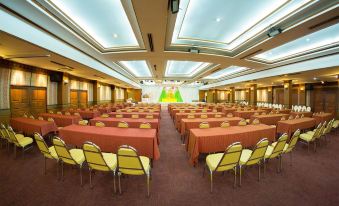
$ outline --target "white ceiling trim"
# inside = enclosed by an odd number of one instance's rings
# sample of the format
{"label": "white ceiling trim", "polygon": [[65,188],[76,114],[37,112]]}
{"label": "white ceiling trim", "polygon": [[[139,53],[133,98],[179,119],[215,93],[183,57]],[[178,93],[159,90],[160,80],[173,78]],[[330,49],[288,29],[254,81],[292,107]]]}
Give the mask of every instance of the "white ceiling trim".
{"label": "white ceiling trim", "polygon": [[139,84],[134,82],[106,66],[94,59],[77,50],[61,41],[51,36],[31,25],[19,18],[8,13],[1,8],[0,9],[0,17],[1,21],[0,25],[0,29],[12,35],[17,37],[53,52],[63,56],[67,53],[67,58],[71,59],[89,67],[125,82],[135,87],[140,88]]}

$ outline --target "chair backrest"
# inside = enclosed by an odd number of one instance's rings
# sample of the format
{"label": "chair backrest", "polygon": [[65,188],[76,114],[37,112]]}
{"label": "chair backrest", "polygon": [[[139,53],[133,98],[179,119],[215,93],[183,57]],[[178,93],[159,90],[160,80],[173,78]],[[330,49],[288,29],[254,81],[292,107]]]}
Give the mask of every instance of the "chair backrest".
{"label": "chair backrest", "polygon": [[34,119],[36,118],[32,115],[30,115],[29,117],[30,119]]}
{"label": "chair backrest", "polygon": [[195,110],[191,110],[190,113],[196,113],[196,111]]}
{"label": "chair backrest", "polygon": [[210,128],[210,126],[208,122],[201,122],[199,125],[200,130],[201,129],[205,129]]}
{"label": "chair backrest", "polygon": [[324,133],[326,129],[327,122],[326,121],[324,122],[323,123],[321,127],[317,137],[315,138],[320,138]]}
{"label": "chair backrest", "polygon": [[296,114],[295,119],[299,119],[300,118],[298,114],[297,116]]}
{"label": "chair backrest", "polygon": [[215,114],[215,118],[221,118],[223,116],[220,114]]}
{"label": "chair backrest", "polygon": [[51,154],[47,145],[43,138],[39,133],[35,132],[34,134],[34,138],[40,151],[45,157],[50,158],[54,158]]}
{"label": "chair backrest", "polygon": [[227,147],[215,170],[216,171],[224,171],[233,168],[238,165],[240,158],[242,150],[242,144],[241,146],[240,142],[235,142]]}
{"label": "chair backrest", "polygon": [[295,147],[300,135],[300,130],[298,130],[300,129],[296,130],[292,136],[288,145],[288,147],[285,152],[286,153],[287,153],[293,150],[294,148]]}
{"label": "chair backrest", "polygon": [[27,118],[28,117],[27,114],[23,114],[23,117]]}
{"label": "chair backrest", "polygon": [[52,114],[55,113],[51,110],[49,110],[48,113]]}
{"label": "chair backrest", "polygon": [[116,118],[123,118],[123,115],[122,114],[118,114],[117,113]]}
{"label": "chair backrest", "polygon": [[0,134],[2,138],[9,140],[9,137],[7,133],[5,125],[2,123],[0,123]]}
{"label": "chair backrest", "polygon": [[141,123],[139,127],[139,128],[144,129],[151,129],[152,128],[150,123],[144,122],[145,123]]}
{"label": "chair backrest", "polygon": [[54,138],[53,136],[53,141],[52,141],[59,159],[66,163],[75,165],[77,164],[70,154],[69,151],[66,146],[63,140],[62,141],[59,137],[55,136]]}
{"label": "chair backrest", "polygon": [[202,112],[205,113],[209,110],[206,109],[203,109]]}
{"label": "chair backrest", "polygon": [[57,114],[62,114],[62,112],[60,111],[58,111]]}
{"label": "chair backrest", "polygon": [[196,118],[195,117],[195,115],[189,114],[187,117],[187,118],[192,119]]}
{"label": "chair backrest", "polygon": [[246,126],[247,124],[246,120],[244,119],[243,119],[239,121],[238,125],[241,126]]}
{"label": "chair backrest", "polygon": [[129,127],[128,123],[124,121],[120,121],[117,126],[120,128],[128,128]]}
{"label": "chair backrest", "polygon": [[38,120],[44,120],[44,118],[40,116],[39,115]]}
{"label": "chair backrest", "polygon": [[267,138],[263,138],[258,142],[253,150],[253,151],[250,157],[246,163],[244,164],[248,165],[252,165],[256,164],[261,161],[264,157],[265,154],[268,147],[269,142]]}
{"label": "chair backrest", "polygon": [[282,116],[281,118],[281,122],[282,121],[286,120],[285,116]]}
{"label": "chair backrest", "polygon": [[225,121],[221,123],[220,126],[222,128],[226,128],[230,127],[230,125],[229,121]]}
{"label": "chair backrest", "polygon": [[107,164],[105,160],[99,147],[93,143],[88,141],[86,141],[83,145],[83,150],[86,161],[89,167],[90,168],[95,170],[104,171],[111,171],[111,169]]}
{"label": "chair backrest", "polygon": [[179,113],[185,113],[185,110],[180,110]]}
{"label": "chair backrest", "polygon": [[81,125],[85,126],[88,125],[88,120],[81,120],[77,123],[80,125]]}
{"label": "chair backrest", "polygon": [[139,116],[138,114],[132,114],[131,117],[132,118],[136,119],[140,117]]}
{"label": "chair backrest", "polygon": [[72,114],[69,112],[65,112],[65,115],[69,115],[68,116]]}
{"label": "chair backrest", "polygon": [[72,114],[76,116],[81,116],[80,113],[76,112]]}
{"label": "chair backrest", "polygon": [[291,120],[293,119],[293,116],[291,114],[288,119]]}
{"label": "chair backrest", "polygon": [[200,115],[200,118],[208,118],[208,115],[204,114]]}
{"label": "chair backrest", "polygon": [[108,118],[109,116],[109,115],[105,113],[100,116],[103,118]]}
{"label": "chair backrest", "polygon": [[100,127],[105,127],[105,124],[102,122],[99,121],[95,123],[95,126]]}
{"label": "chair backrest", "polygon": [[18,140],[17,139],[16,134],[12,128],[11,126],[7,126],[9,127],[5,130],[8,132],[8,136],[13,143],[18,146],[19,146]]}
{"label": "chair backrest", "polygon": [[228,113],[227,116],[228,117],[233,117],[233,114],[232,113]]}
{"label": "chair backrest", "polygon": [[259,119],[255,118],[252,122],[253,125],[257,125],[260,124],[260,123]]}
{"label": "chair backrest", "polygon": [[146,115],[146,117],[144,118],[149,119],[153,119],[154,118],[153,115]]}
{"label": "chair backrest", "polygon": [[126,174],[145,174],[146,172],[144,168],[140,158],[135,148],[132,147],[127,145],[123,145],[119,147],[117,154],[117,166],[119,171]]}
{"label": "chair backrest", "polygon": [[270,154],[270,158],[274,158],[278,156],[282,153],[286,143],[288,136],[285,132],[284,134],[282,134],[280,138],[278,140],[274,147],[271,156]]}

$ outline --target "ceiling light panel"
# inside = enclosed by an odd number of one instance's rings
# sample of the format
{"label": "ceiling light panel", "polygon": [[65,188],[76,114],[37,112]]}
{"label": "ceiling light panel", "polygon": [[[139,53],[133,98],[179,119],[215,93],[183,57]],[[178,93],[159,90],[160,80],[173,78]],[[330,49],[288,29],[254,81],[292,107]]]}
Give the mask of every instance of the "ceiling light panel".
{"label": "ceiling light panel", "polygon": [[339,40],[339,23],[331,26],[292,41],[284,44],[275,48],[252,57],[254,59],[256,59],[271,63],[279,61],[291,57],[296,57],[297,55],[301,55],[307,52],[317,51],[323,49],[330,48],[328,47],[338,46]]}
{"label": "ceiling light panel", "polygon": [[231,67],[228,67],[213,73],[203,78],[204,79],[209,79],[213,80],[222,78],[227,76],[236,74],[242,72],[247,71],[245,70],[250,70],[249,68],[245,67],[233,66],[229,66]]}
{"label": "ceiling light panel", "polygon": [[79,29],[102,47],[106,49],[111,48],[134,47],[140,47],[121,1],[117,0],[102,0],[98,1],[86,0],[73,0],[69,1],[51,0],[43,0],[47,3],[57,12],[61,15],[74,26]]}
{"label": "ceiling light panel", "polygon": [[172,45],[191,45],[228,50],[232,50],[258,34],[266,31],[271,26],[292,14],[297,12],[301,12],[303,9],[318,1],[304,0],[282,0],[278,1],[266,0],[255,1],[239,0],[235,1],[215,0],[212,5],[209,0],[181,0],[179,13],[178,13],[172,37]]}
{"label": "ceiling light panel", "polygon": [[194,76],[213,64],[206,62],[185,61],[168,60],[170,61],[167,61],[165,76],[166,77],[192,77]]}
{"label": "ceiling light panel", "polygon": [[119,63],[126,69],[130,72],[136,77],[140,78],[141,77],[152,77],[152,76],[149,65],[147,63],[145,60],[136,60],[134,61],[120,61]]}

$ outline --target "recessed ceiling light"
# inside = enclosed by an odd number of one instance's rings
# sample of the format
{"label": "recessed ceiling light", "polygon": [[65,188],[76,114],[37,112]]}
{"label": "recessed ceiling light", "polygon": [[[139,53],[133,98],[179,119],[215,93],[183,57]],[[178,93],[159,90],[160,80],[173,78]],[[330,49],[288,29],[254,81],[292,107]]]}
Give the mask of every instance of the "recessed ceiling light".
{"label": "recessed ceiling light", "polygon": [[309,42],[310,40],[310,38],[307,38],[306,41]]}
{"label": "recessed ceiling light", "polygon": [[315,78],[314,76],[313,80],[317,80],[316,76]]}
{"label": "recessed ceiling light", "polygon": [[221,20],[221,18],[216,18],[216,22],[220,22]]}
{"label": "recessed ceiling light", "polygon": [[118,34],[114,33],[113,36],[115,38],[119,37],[118,36]]}

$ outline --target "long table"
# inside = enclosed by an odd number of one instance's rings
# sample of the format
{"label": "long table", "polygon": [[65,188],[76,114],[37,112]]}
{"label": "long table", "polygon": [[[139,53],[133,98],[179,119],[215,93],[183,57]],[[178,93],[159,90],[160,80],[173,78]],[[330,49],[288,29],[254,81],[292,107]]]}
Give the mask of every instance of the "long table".
{"label": "long table", "polygon": [[289,136],[290,137],[292,133],[296,131],[298,129],[303,130],[301,129],[306,129],[313,128],[316,124],[316,120],[313,118],[306,117],[302,118],[289,120],[278,121],[277,126],[277,133],[287,133]]}
{"label": "long table", "polygon": [[174,120],[175,126],[178,130],[179,131],[180,131],[181,123],[181,119],[189,117],[187,116],[190,115],[194,115],[196,117],[201,117],[201,115],[207,115],[208,118],[212,118],[216,115],[219,114],[217,115],[225,116],[225,114],[224,113],[216,112],[208,112],[206,113],[178,113],[174,116]]}
{"label": "long table", "polygon": [[254,115],[256,113],[261,113],[265,111],[261,110],[247,110],[245,111],[234,111],[233,114],[238,117],[240,117],[246,119],[250,119],[252,115]]}
{"label": "long table", "polygon": [[302,114],[303,115],[305,116],[303,117],[312,117],[313,113],[311,112],[290,112],[290,115],[294,116],[294,117],[298,115],[300,118]]}
{"label": "long table", "polygon": [[160,119],[160,113],[158,112],[152,112],[154,113],[146,112],[113,112],[109,113],[109,116],[112,117],[116,117],[116,115],[123,115],[124,118],[131,118],[133,114],[134,115],[139,115],[139,118],[144,118],[148,115],[153,115],[153,119],[154,118]]}
{"label": "long table", "polygon": [[226,128],[217,127],[206,129],[191,129],[187,145],[187,149],[190,156],[190,163],[194,165],[198,163],[198,157],[200,153],[204,153],[223,152],[231,144],[235,142],[241,142],[243,147],[247,147],[254,146],[260,139],[264,138],[268,138],[269,141],[275,141],[276,127],[262,124],[258,125],[237,126],[233,126]]}
{"label": "long table", "polygon": [[43,120],[33,119],[22,117],[17,117],[15,118],[11,118],[10,123],[12,127],[15,131],[21,131],[25,134],[30,136],[34,134],[34,132],[37,132],[44,136],[49,133],[58,131],[58,130],[55,123]]}
{"label": "long table", "polygon": [[312,117],[315,118],[316,122],[316,124],[322,123],[326,121],[328,123],[332,118],[333,120],[334,116],[332,113],[319,113],[321,114],[316,114]]}
{"label": "long table", "polygon": [[170,116],[173,117],[178,113],[191,113],[193,110],[193,113],[199,113],[208,112],[212,112],[212,109],[173,109],[172,111],[171,109]]}
{"label": "long table", "polygon": [[236,117],[222,117],[220,118],[202,118],[186,119],[186,118],[181,120],[181,124],[180,133],[182,135],[187,134],[189,130],[195,128],[199,128],[200,123],[203,122],[208,122],[211,128],[212,127],[220,127],[220,124],[225,121],[227,121],[229,122],[231,126],[235,126],[238,125],[238,124],[241,119],[242,118]]}
{"label": "long table", "polygon": [[49,118],[53,118],[55,122],[58,127],[63,127],[68,126],[74,124],[78,124],[78,123],[81,119],[81,117],[76,115],[68,115],[54,114],[46,113],[42,113],[38,115],[40,116],[47,120]]}
{"label": "long table", "polygon": [[90,141],[96,144],[100,147],[102,151],[107,152],[111,152],[116,153],[119,147],[119,146],[127,144],[137,149],[139,155],[146,156],[155,160],[160,159],[160,153],[157,141],[156,133],[156,129],[150,129],[128,128],[106,127],[87,126],[75,125],[70,125],[59,130],[59,134],[62,139],[68,144],[74,145],[80,147],[82,146],[85,141]]}
{"label": "long table", "polygon": [[255,119],[258,119],[260,122],[261,123],[269,125],[277,125],[278,121],[280,121],[282,117],[288,118],[289,115],[287,114],[268,114],[264,115],[252,115],[250,120],[251,122]]}

